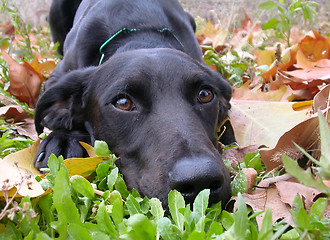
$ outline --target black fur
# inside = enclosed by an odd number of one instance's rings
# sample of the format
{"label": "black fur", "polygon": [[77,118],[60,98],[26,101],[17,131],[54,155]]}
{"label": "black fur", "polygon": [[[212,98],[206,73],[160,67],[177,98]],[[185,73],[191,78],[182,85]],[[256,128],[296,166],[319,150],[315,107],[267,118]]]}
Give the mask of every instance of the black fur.
{"label": "black fur", "polygon": [[[160,198],[166,206],[168,193],[172,188],[181,191],[187,202],[192,202],[198,192],[206,188],[211,188],[211,202],[221,201],[225,204],[230,196],[230,181],[229,176],[218,151],[217,133],[218,125],[225,119],[230,108],[231,89],[227,82],[216,72],[212,71],[203,63],[201,50],[194,36],[195,24],[192,17],[184,11],[176,0],[84,0],[79,7],[71,30],[66,37],[64,45],[64,57],[46,84],[46,90],[37,103],[35,119],[36,129],[40,134],[45,126],[54,131],[40,144],[35,164],[38,168],[46,166],[48,158],[51,153],[61,154],[65,157],[84,156],[84,152],[79,145],[78,139],[90,143],[97,139],[106,141],[111,149],[120,159],[117,163],[129,188],[135,188],[144,196]],[[140,30],[135,32],[121,32],[104,48],[105,58],[102,65],[98,66],[101,56],[99,49],[102,44],[122,28],[134,28]],[[128,110],[119,109],[115,102],[119,99],[131,101],[134,107]],[[227,131],[223,136],[228,142],[235,141],[231,131]],[[204,102],[198,99],[199,95],[204,96],[206,91],[212,97]],[[62,18],[59,7],[50,19]],[[54,36],[63,34],[55,27]],[[157,31],[165,28],[171,31],[161,32]]]}

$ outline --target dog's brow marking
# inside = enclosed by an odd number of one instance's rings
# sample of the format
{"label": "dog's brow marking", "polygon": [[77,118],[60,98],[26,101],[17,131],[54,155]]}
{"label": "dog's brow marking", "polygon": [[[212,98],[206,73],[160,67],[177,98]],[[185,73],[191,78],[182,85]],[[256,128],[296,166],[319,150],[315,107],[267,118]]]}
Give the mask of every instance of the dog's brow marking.
{"label": "dog's brow marking", "polygon": [[[108,39],[103,43],[99,49],[99,53],[101,54],[101,58],[99,62],[99,66],[101,65],[104,59],[105,55],[106,54],[102,51],[105,46],[120,34],[125,31],[129,31],[127,32],[132,33],[139,31],[141,31],[141,29],[133,28],[122,28],[114,34]],[[163,29],[156,29],[156,32],[162,33],[166,32],[170,33],[173,38],[178,42],[183,49],[184,49],[184,45],[183,44],[179,39],[170,29],[166,28],[161,28]]]}

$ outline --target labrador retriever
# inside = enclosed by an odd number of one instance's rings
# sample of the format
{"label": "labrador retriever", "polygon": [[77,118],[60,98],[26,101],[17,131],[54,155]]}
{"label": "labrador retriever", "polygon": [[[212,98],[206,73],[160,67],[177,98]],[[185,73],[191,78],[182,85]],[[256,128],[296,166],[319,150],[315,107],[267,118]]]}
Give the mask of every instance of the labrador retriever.
{"label": "labrador retriever", "polygon": [[[203,62],[201,50],[194,34],[195,26],[194,18],[184,11],[177,0],[83,0],[80,4],[73,21],[62,21],[63,10],[60,3],[66,0],[54,0],[51,13],[53,36],[62,36],[57,39],[65,39],[63,49],[63,58],[45,85],[45,91],[38,101],[35,116],[35,125],[39,134],[45,126],[53,131],[44,139],[39,147],[35,163],[36,168],[45,167],[51,153],[68,157],[82,157],[86,155],[78,141],[93,143],[95,139],[107,141],[111,151],[121,158],[116,162],[130,190],[135,187],[143,196],[158,197],[166,207],[168,191],[175,189],[181,192],[187,203],[192,203],[197,194],[204,189],[211,189],[210,203],[221,201],[224,205],[230,197],[230,179],[218,149],[217,129],[226,118],[230,107],[231,89],[228,83],[216,72],[207,67]],[[227,131],[222,135],[226,143],[234,142],[234,137],[231,131]],[[60,26],[55,27],[57,18],[57,25],[66,24],[65,29],[72,28],[65,37],[67,30],[59,31]]]}

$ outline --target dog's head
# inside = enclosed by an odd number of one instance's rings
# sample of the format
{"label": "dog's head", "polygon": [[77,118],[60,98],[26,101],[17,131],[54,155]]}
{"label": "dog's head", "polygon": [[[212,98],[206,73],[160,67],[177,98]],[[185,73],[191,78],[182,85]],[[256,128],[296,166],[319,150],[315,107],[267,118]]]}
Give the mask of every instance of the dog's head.
{"label": "dog's head", "polygon": [[[97,139],[106,141],[113,152],[120,157],[117,163],[129,188],[135,188],[143,195],[150,197],[158,197],[166,206],[168,193],[172,188],[180,191],[188,202],[192,202],[199,191],[207,188],[211,190],[210,202],[226,201],[230,198],[230,181],[229,176],[218,151],[217,130],[220,123],[227,117],[227,113],[230,107],[231,89],[227,82],[217,73],[180,51],[168,49],[145,49],[132,51],[115,55],[99,67],[95,67],[73,71],[67,75],[45,93],[39,102],[36,117],[37,122],[46,116],[55,102],[65,102],[70,96],[71,100],[68,113],[62,118],[63,124],[67,129],[73,121],[85,121],[92,136]],[[47,95],[55,98],[50,100]]]}

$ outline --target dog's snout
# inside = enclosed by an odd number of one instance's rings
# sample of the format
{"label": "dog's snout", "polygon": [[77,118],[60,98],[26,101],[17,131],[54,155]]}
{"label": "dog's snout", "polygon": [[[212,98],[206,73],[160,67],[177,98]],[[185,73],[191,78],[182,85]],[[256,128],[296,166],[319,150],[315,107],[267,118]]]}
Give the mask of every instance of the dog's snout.
{"label": "dog's snout", "polygon": [[205,189],[210,189],[210,203],[214,203],[224,199],[228,194],[229,184],[221,167],[219,163],[207,157],[194,157],[192,158],[187,158],[177,161],[169,173],[170,187],[178,191],[182,194],[185,199],[186,203],[192,203],[199,192]]}

